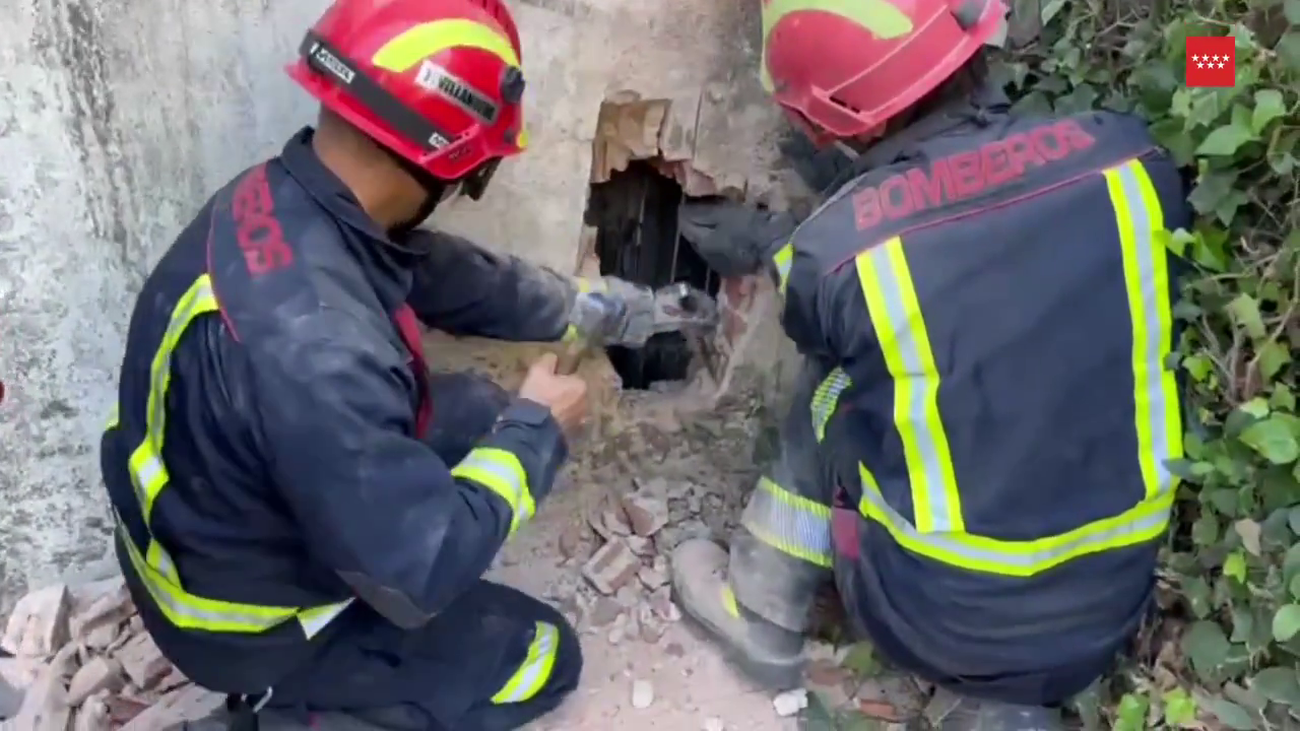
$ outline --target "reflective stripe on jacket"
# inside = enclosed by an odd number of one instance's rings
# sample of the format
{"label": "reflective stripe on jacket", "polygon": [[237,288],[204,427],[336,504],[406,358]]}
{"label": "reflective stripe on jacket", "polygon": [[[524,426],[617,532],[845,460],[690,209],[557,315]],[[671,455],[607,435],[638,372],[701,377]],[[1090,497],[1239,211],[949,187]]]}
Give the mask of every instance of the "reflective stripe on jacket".
{"label": "reflective stripe on jacket", "polygon": [[862,516],[858,608],[867,624],[948,657],[946,671],[992,675],[1006,668],[977,665],[990,657],[988,625],[999,626],[997,649],[1008,668],[1062,660],[1042,651],[1042,633],[1052,628],[1093,653],[1113,650],[1144,605],[1153,577],[1155,543],[1166,530],[1177,482],[1165,464],[1183,454],[1178,387],[1167,360],[1174,344],[1175,261],[1165,248],[1169,230],[1190,225],[1184,190],[1176,168],[1135,118],[1104,112],[1051,121],[994,115],[984,124],[955,125],[907,147],[892,164],[870,171],[843,187],[801,226],[773,263],[786,302],[782,323],[803,352],[839,362],[813,398],[813,422],[825,452]]}

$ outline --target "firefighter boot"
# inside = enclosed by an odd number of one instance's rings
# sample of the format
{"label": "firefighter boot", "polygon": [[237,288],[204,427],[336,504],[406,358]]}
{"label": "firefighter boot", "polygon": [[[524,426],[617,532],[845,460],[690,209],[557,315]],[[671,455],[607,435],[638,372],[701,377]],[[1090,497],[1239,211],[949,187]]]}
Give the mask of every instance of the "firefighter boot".
{"label": "firefighter boot", "polygon": [[1017,705],[962,696],[938,687],[926,711],[926,715],[937,731],[1062,731],[1065,727],[1059,710],[1045,707]]}
{"label": "firefighter boot", "polygon": [[671,581],[675,600],[685,615],[709,635],[709,639],[719,645],[733,665],[751,680],[767,688],[782,690],[798,686],[802,679],[803,658],[803,634],[768,622],[738,603],[727,576],[728,552],[711,540],[693,539],[682,543],[671,553]]}

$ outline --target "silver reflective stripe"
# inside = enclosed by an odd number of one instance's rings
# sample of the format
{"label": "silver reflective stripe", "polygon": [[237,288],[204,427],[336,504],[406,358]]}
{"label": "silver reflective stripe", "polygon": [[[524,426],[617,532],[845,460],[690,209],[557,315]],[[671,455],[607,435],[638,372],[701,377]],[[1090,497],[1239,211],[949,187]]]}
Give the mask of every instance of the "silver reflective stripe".
{"label": "silver reflective stripe", "polygon": [[475,450],[453,468],[453,475],[477,481],[497,493],[508,502],[515,513],[515,524],[521,523],[532,516],[532,511],[526,499],[527,488],[519,472],[514,465],[505,464],[490,452],[486,453]]}
{"label": "silver reflective stripe", "polygon": [[305,611],[299,614],[298,619],[304,633],[309,640],[322,630],[348,607],[353,603],[354,599],[350,598],[345,601],[311,610]]}
{"label": "silver reflective stripe", "polygon": [[826,425],[837,407],[840,394],[851,385],[851,379],[841,368],[835,368],[819,385],[814,393],[811,405],[813,428],[819,442],[824,438]]}
{"label": "silver reflective stripe", "polygon": [[[866,252],[875,275],[871,283],[877,287],[886,311],[882,313],[889,324],[888,332],[876,334],[883,348],[887,348],[886,341],[890,341],[897,356],[901,358],[904,373],[892,374],[895,380],[908,379],[914,381],[908,389],[908,403],[895,405],[896,421],[906,422],[915,438],[915,446],[919,453],[920,465],[908,464],[909,471],[920,468],[924,475],[923,486],[912,479],[912,491],[922,490],[927,495],[929,508],[924,515],[917,515],[917,522],[928,523],[935,532],[945,532],[957,529],[963,524],[962,516],[952,514],[944,488],[946,481],[945,466],[934,434],[927,421],[927,400],[930,389],[922,386],[922,382],[938,377],[928,373],[917,341],[918,331],[924,327],[918,312],[915,321],[908,316],[900,283],[891,264],[890,253],[895,244],[895,240],[876,246]],[[899,433],[906,444],[909,435]]]}
{"label": "silver reflective stripe", "polygon": [[1165,306],[1168,293],[1158,291],[1155,256],[1165,254],[1164,246],[1154,239],[1153,213],[1147,207],[1134,167],[1142,165],[1137,160],[1117,168],[1117,172],[1128,206],[1133,232],[1141,295],[1140,312],[1134,315],[1145,320],[1146,326],[1143,333],[1134,332],[1134,337],[1144,337],[1143,342],[1134,344],[1141,348],[1148,376],[1146,396],[1149,401],[1149,415],[1158,484],[1162,492],[1172,488],[1173,476],[1167,464],[1176,451],[1167,428],[1166,416],[1172,407],[1163,388],[1164,359],[1166,350],[1165,329],[1160,317],[1161,308]]}
{"label": "silver reflective stripe", "polygon": [[831,516],[829,507],[789,492],[766,477],[762,477],[750,498],[742,516],[742,524],[756,539],[786,554],[821,567],[830,567],[832,562]]}

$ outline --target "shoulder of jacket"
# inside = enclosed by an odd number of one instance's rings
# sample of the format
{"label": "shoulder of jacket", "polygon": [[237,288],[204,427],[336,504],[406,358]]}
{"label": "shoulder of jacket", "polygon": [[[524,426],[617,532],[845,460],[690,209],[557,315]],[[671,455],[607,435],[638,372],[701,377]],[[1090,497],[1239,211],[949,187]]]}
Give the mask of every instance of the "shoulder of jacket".
{"label": "shoulder of jacket", "polygon": [[[209,268],[222,312],[239,339],[247,344],[262,343],[275,347],[314,345],[337,352],[345,347],[374,352],[377,345],[390,341],[388,317],[361,265],[349,252],[344,227],[324,210],[308,192],[287,175],[258,190],[239,192],[242,185],[262,186],[266,180],[256,165],[233,182],[229,207],[214,214],[220,219],[214,222]],[[247,220],[255,214],[239,211],[240,206],[265,206],[266,215],[250,224]],[[241,226],[261,226],[256,236],[240,236]],[[260,166],[262,170],[275,165],[273,160]]]}

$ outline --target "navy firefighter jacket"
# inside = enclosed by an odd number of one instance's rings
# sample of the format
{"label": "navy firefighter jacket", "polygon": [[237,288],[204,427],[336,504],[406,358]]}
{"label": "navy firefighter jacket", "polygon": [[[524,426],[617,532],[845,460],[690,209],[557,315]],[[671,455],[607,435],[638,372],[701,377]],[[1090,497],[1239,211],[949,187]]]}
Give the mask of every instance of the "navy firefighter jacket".
{"label": "navy firefighter jacket", "polygon": [[120,378],[118,411],[102,439],[101,465],[117,524],[117,553],[146,626],[165,655],[200,685],[227,692],[259,693],[307,658],[315,639],[329,635],[335,618],[360,596],[398,624],[417,626],[438,612],[485,572],[502,543],[548,493],[568,449],[556,422],[538,405],[516,401],[464,461],[450,466],[419,438],[439,411],[430,401],[416,319],[449,332],[527,341],[556,341],[566,329],[570,287],[562,277],[507,257],[496,257],[458,238],[423,231],[424,255],[398,249],[315,154],[309,128],[291,139],[280,156],[243,172],[209,201],[148,276],[132,315]]}
{"label": "navy firefighter jacket", "polygon": [[1002,107],[973,115],[934,115],[878,151],[870,169],[837,189],[799,228],[773,261],[784,296],[783,326],[800,350],[828,367],[812,407],[822,452],[840,485],[840,505],[853,513],[850,561],[837,561],[840,587],[873,640],[899,663],[927,667],[932,678],[985,679],[1108,660],[1138,624],[1153,588],[1156,551],[1165,532],[1177,483],[1166,463],[1182,455],[1182,419],[1177,382],[1167,359],[1173,349],[1178,259],[1168,251],[1169,231],[1191,227],[1184,183],[1176,166],[1135,117],[1103,111],[1058,118],[1023,118]]}

